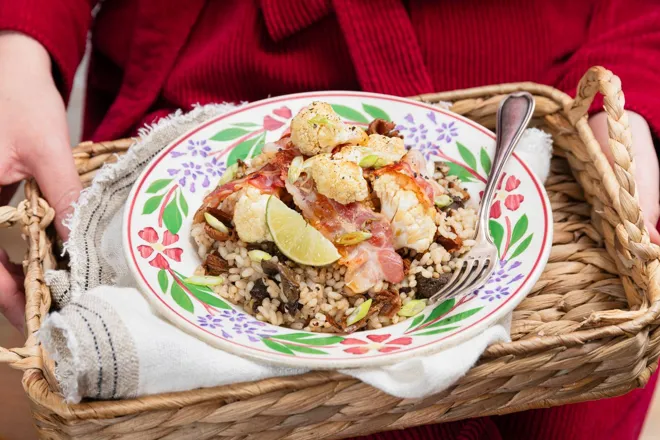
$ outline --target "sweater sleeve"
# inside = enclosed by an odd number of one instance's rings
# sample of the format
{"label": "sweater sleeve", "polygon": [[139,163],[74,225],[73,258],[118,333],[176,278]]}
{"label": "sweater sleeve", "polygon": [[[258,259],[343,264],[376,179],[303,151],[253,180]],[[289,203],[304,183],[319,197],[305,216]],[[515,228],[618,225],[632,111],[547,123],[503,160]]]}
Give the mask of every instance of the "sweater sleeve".
{"label": "sweater sleeve", "polygon": [[[626,101],[626,109],[639,113],[646,119],[656,136],[660,135],[660,66],[660,3],[656,0],[599,0],[594,2],[593,14],[590,20],[586,41],[563,63],[553,70],[551,80],[556,87],[575,97],[576,87],[580,79],[589,68],[596,65],[602,65],[620,77]],[[591,109],[592,112],[602,110],[602,99],[596,99]]]}
{"label": "sweater sleeve", "polygon": [[0,0],[0,30],[21,32],[33,38],[42,44],[50,54],[54,64],[53,73],[56,83],[65,100],[68,100],[76,70],[84,55],[88,31],[91,24],[93,6],[98,2],[94,0]]}

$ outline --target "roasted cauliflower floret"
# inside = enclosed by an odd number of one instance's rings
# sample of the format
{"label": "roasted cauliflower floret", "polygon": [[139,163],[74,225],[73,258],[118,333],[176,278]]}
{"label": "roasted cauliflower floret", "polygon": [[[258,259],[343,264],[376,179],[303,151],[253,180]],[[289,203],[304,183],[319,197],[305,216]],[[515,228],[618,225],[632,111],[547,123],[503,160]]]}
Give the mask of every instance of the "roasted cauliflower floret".
{"label": "roasted cauliflower floret", "polygon": [[344,124],[329,104],[321,102],[314,102],[307,107],[302,109],[293,119],[291,123],[291,141],[305,156],[311,156],[322,153],[329,153],[336,145],[348,144],[363,145],[367,143],[368,137],[365,131],[358,127]]}
{"label": "roasted cauliflower floret", "polygon": [[305,170],[314,180],[319,193],[340,203],[345,204],[353,202],[365,200],[369,194],[367,183],[363,176],[361,168],[356,164],[352,162],[340,160],[332,160],[329,154],[323,154],[314,157],[305,162]]}
{"label": "roasted cauliflower floret", "polygon": [[360,164],[363,168],[376,168],[392,164],[398,162],[407,153],[402,139],[397,137],[389,137],[378,134],[371,134],[369,138],[368,142],[364,147],[360,146],[347,146],[342,148],[338,153],[334,155],[334,159],[341,159],[346,160]]}
{"label": "roasted cauliflower floret", "polygon": [[234,225],[240,239],[247,243],[255,243],[267,241],[273,241],[266,223],[266,209],[268,200],[270,196],[266,194],[261,194],[258,189],[248,186],[238,200],[235,207],[233,219]]}
{"label": "roasted cauliflower floret", "polygon": [[[435,222],[435,213],[434,209],[426,207],[418,201],[418,197],[415,191],[403,188],[400,181],[407,178],[394,172],[384,174],[375,179],[373,187],[381,203],[381,213],[387,217],[391,224],[394,235],[393,240],[395,249],[406,248],[413,249],[418,252],[426,251],[433,241],[437,228]],[[408,185],[415,183],[407,180]]]}

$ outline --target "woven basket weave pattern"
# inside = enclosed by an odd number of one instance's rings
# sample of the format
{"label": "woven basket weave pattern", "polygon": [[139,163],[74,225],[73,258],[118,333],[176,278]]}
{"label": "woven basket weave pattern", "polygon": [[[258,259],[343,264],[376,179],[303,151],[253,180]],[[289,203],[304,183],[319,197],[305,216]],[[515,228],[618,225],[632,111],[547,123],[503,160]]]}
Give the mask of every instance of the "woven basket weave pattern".
{"label": "woven basket weave pattern", "polygon": [[[53,210],[42,198],[34,181],[26,182],[26,199],[17,209],[0,207],[0,227],[20,222],[29,247],[25,262],[27,303],[26,314],[29,336],[23,349],[0,349],[0,361],[24,371],[23,385],[32,400],[37,428],[44,438],[108,439],[123,438],[259,439],[288,440],[339,438],[386,430],[493,414],[499,414],[619,395],[645,384],[656,367],[660,348],[660,333],[657,320],[660,310],[660,248],[650,244],[637,201],[629,130],[619,79],[604,68],[593,68],[583,77],[575,100],[552,88],[531,83],[500,85],[416,97],[427,102],[447,101],[453,103],[451,110],[493,129],[497,107],[503,96],[523,89],[535,95],[536,107],[533,124],[553,135],[556,149],[546,187],[552,204],[554,223],[553,246],[548,266],[528,297],[519,305],[513,315],[512,342],[490,345],[477,365],[451,389],[424,399],[393,398],[359,381],[334,372],[314,372],[291,378],[275,378],[253,383],[145,397],[129,401],[90,402],[67,406],[57,393],[52,362],[45,358],[34,336],[50,306],[50,293],[43,280],[43,272],[55,265],[50,238]],[[96,144],[84,143],[74,149],[74,158],[83,183],[89,184],[102,164],[115,161],[132,143],[130,139]],[[603,94],[615,164],[610,168],[584,117],[597,91]]]}

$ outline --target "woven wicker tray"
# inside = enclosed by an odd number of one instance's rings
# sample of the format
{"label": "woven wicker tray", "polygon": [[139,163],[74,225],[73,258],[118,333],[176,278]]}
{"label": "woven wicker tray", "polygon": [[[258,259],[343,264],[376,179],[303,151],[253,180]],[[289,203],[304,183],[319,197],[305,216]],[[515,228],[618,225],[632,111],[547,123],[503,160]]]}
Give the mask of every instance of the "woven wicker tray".
{"label": "woven wicker tray", "polygon": [[[51,246],[53,212],[32,180],[26,183],[26,199],[18,208],[0,207],[0,227],[19,222],[29,246],[24,266],[26,270],[27,320],[28,337],[24,348],[0,349],[0,361],[24,371],[23,385],[33,404],[33,414],[41,437],[59,439],[169,438],[270,439],[330,439],[478,416],[512,412],[619,395],[646,384],[657,365],[660,347],[660,288],[659,247],[650,244],[640,213],[633,177],[631,139],[619,79],[604,68],[591,68],[581,81],[576,99],[550,87],[531,83],[507,84],[415,97],[426,102],[452,101],[451,110],[493,129],[498,103],[506,93],[522,90],[530,91],[537,101],[533,124],[552,134],[556,145],[547,187],[554,214],[554,237],[551,258],[540,280],[513,314],[512,342],[490,345],[477,365],[452,388],[426,399],[398,399],[353,379],[334,372],[312,372],[302,376],[145,397],[126,401],[93,401],[67,406],[58,393],[52,365],[36,342],[35,334],[50,306],[50,293],[43,280],[44,271],[56,265]],[[73,150],[80,177],[87,185],[102,164],[112,162],[130,146],[131,139],[102,143],[83,143]],[[616,162],[613,172],[587,124],[586,112],[597,91],[603,94],[612,148]]]}

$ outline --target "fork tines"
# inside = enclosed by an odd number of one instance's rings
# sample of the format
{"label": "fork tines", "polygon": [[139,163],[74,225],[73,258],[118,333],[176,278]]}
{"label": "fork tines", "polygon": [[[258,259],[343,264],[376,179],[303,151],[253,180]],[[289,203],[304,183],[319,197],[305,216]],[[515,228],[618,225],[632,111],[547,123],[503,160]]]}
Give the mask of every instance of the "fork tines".
{"label": "fork tines", "polygon": [[473,258],[468,256],[458,262],[459,266],[454,272],[448,283],[429,299],[431,303],[457,296],[462,293],[469,293],[481,287],[487,280],[491,272],[491,268],[494,263],[493,259],[489,258]]}

